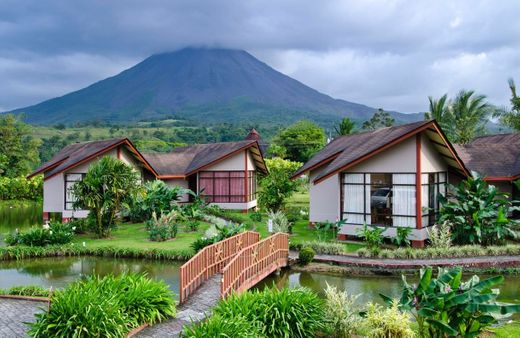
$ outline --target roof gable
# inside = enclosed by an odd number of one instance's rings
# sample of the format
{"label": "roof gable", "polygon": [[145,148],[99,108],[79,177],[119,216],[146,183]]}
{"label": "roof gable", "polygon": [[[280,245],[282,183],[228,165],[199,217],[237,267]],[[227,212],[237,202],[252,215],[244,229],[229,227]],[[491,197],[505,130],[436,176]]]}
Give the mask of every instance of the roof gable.
{"label": "roof gable", "polygon": [[451,166],[454,166],[464,173],[468,173],[462,162],[457,155],[453,147],[447,140],[435,121],[430,120],[428,121],[422,121],[394,127],[389,127],[367,132],[340,137],[332,142],[310,160],[292,176],[293,178],[299,176],[305,172],[321,166],[326,166],[319,176],[315,178],[314,183],[318,183],[339,172],[347,169],[415,135],[424,131],[428,131],[428,137],[432,138],[433,133],[440,141],[436,141],[437,147],[443,146],[448,150],[446,155],[443,150],[437,149],[442,155],[449,158]]}

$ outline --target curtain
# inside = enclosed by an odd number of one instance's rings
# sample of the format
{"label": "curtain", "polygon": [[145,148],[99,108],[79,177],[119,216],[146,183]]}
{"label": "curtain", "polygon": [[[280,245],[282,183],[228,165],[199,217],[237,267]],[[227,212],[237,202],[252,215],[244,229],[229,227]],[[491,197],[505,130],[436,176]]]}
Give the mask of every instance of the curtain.
{"label": "curtain", "polygon": [[230,202],[245,202],[244,196],[245,192],[244,177],[244,173],[239,171],[240,172],[230,172],[230,189],[229,193],[230,197]]}
{"label": "curtain", "polygon": [[364,192],[365,186],[363,185],[364,181],[364,174],[344,174],[344,206],[343,210],[345,215],[344,217],[348,223],[358,224],[362,224],[365,222],[364,207]]}
{"label": "curtain", "polygon": [[430,188],[429,175],[431,175],[427,173],[421,175],[422,199],[421,203],[422,219],[422,223],[423,227],[429,225],[430,202],[430,190],[431,188],[435,189],[436,188],[432,185]]}
{"label": "curtain", "polygon": [[[398,227],[415,227],[415,218],[413,217],[416,213],[416,200],[415,195],[416,191],[415,186],[415,174],[393,174],[392,178],[393,184],[393,193],[392,214],[397,216],[393,216],[393,226]],[[413,216],[411,217],[403,217],[405,216]]]}

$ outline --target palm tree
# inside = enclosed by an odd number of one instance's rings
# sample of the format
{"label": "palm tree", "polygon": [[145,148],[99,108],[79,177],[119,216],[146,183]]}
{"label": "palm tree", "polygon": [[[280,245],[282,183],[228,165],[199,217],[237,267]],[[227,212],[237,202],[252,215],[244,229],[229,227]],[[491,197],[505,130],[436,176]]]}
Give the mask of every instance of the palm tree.
{"label": "palm tree", "polygon": [[342,119],[342,120],[338,125],[334,126],[334,128],[336,132],[339,136],[348,135],[352,134],[354,132],[355,128],[355,123],[347,117],[346,117]]}
{"label": "palm tree", "polygon": [[492,114],[495,109],[493,106],[486,101],[486,96],[482,95],[476,95],[474,91],[461,90],[455,99],[448,107],[449,111],[453,118],[452,129],[452,142],[465,144],[470,142],[479,134],[484,132],[488,117]]}
{"label": "palm tree", "polygon": [[510,101],[512,106],[510,110],[506,108],[501,109],[496,115],[500,117],[501,121],[504,125],[508,126],[516,130],[516,131],[520,131],[520,97],[517,96],[516,86],[514,81],[512,78],[508,80],[508,84],[511,92],[511,99]]}
{"label": "palm tree", "polygon": [[425,119],[428,120],[432,119],[436,120],[449,137],[451,136],[452,124],[453,117],[450,112],[449,105],[448,95],[444,94],[443,96],[436,100],[431,96],[428,97],[429,103],[429,111],[425,113]]}

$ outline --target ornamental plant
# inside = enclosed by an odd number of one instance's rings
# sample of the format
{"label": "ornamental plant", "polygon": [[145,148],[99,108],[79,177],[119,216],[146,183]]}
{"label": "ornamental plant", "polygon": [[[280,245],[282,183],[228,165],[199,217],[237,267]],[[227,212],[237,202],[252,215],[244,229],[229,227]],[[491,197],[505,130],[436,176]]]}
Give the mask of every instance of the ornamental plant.
{"label": "ornamental plant", "polygon": [[358,236],[362,238],[367,244],[367,248],[373,255],[377,255],[377,254],[381,249],[382,244],[384,239],[383,234],[387,229],[380,227],[371,225],[369,226],[365,224],[358,232]]}
{"label": "ornamental plant", "polygon": [[178,232],[178,225],[176,221],[176,215],[177,215],[175,211],[171,211],[171,212],[167,214],[162,214],[159,218],[153,211],[151,220],[147,222],[147,227],[150,241],[165,241],[176,237]]}
{"label": "ornamental plant", "polygon": [[[462,281],[462,269],[458,267],[449,269],[440,268],[435,279],[432,275],[432,267],[420,270],[420,282],[416,285],[409,285],[403,275],[404,288],[399,303],[399,309],[411,313],[415,318],[418,325],[419,334],[423,337],[439,338],[444,337],[477,337],[483,329],[497,322],[496,317],[519,312],[520,305],[505,305],[497,302],[496,299],[499,293],[499,289],[492,289],[504,281],[504,276],[495,276],[485,280],[481,280],[475,275],[465,282]],[[393,305],[393,300],[386,296],[381,295],[386,304]]]}
{"label": "ornamental plant", "polygon": [[353,335],[360,324],[361,318],[358,314],[356,301],[359,295],[350,295],[345,291],[339,291],[335,286],[331,286],[327,283],[325,294],[326,301],[325,306],[325,318],[327,325],[328,337],[335,338],[345,338],[350,337]]}
{"label": "ornamental plant", "polygon": [[108,237],[115,224],[116,215],[121,211],[123,203],[130,198],[138,187],[138,176],[132,167],[117,159],[112,157],[107,156],[90,166],[83,180],[74,184],[73,191],[75,197],[74,208],[88,210],[96,220],[94,230],[98,237]]}
{"label": "ornamental plant", "polygon": [[472,171],[472,176],[463,181],[456,187],[450,185],[450,190],[453,190],[453,195],[448,199],[440,194],[439,199],[441,204],[440,215],[440,222],[448,221],[451,225],[452,237],[454,242],[459,245],[470,244],[492,245],[504,243],[508,236],[515,237],[515,233],[510,228],[519,222],[507,218],[510,212],[519,208],[512,207],[512,203],[508,199],[508,194],[500,192],[494,185],[488,185],[478,173]]}

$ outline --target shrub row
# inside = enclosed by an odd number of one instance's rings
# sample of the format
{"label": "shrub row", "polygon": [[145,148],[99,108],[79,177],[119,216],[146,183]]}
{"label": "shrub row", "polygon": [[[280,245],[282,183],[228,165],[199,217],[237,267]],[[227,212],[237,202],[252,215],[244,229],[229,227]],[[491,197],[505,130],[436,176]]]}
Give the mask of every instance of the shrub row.
{"label": "shrub row", "polygon": [[372,251],[366,248],[362,248],[357,251],[357,253],[360,257],[375,258],[400,259],[419,259],[442,258],[464,257],[487,256],[514,255],[520,255],[520,245],[515,245],[493,246],[484,247],[477,245],[467,245],[465,246],[455,246],[447,248],[436,248],[430,247],[422,249],[410,248],[387,249],[383,249],[377,252]]}
{"label": "shrub row", "polygon": [[301,247],[310,247],[314,250],[316,254],[339,255],[345,254],[345,245],[341,243],[334,242],[314,241],[306,241],[301,243]]}
{"label": "shrub row", "polygon": [[176,311],[172,293],[164,281],[155,281],[142,274],[123,274],[118,276],[109,275],[102,278],[95,276],[71,284],[64,289],[56,291],[52,297],[52,305],[49,310],[36,314],[36,322],[30,324],[29,335],[33,337],[122,337],[132,329],[146,323],[153,324],[175,315]]}
{"label": "shrub row", "polygon": [[25,286],[15,286],[8,289],[0,289],[0,295],[11,295],[20,296],[41,297],[49,297],[50,293],[48,289],[44,289],[43,287],[35,285],[29,285]]}
{"label": "shrub row", "polygon": [[[309,289],[301,288],[290,289],[286,288],[280,290],[274,288],[261,291],[254,291],[232,296],[221,302],[213,309],[214,316],[202,323],[185,329],[183,337],[236,337],[240,336],[249,337],[314,337],[316,333],[324,331],[326,327],[323,320],[324,312],[324,301]],[[243,336],[243,332],[250,332]],[[244,328],[240,329],[241,324]],[[237,335],[238,331],[242,333]]]}
{"label": "shrub row", "polygon": [[167,260],[187,260],[193,256],[193,252],[189,250],[155,249],[142,249],[126,248],[104,247],[95,248],[85,247],[74,243],[69,245],[63,246],[32,247],[26,246],[0,247],[0,260],[7,260],[44,257],[79,256],[98,256],[118,258],[137,258]]}
{"label": "shrub row", "polygon": [[0,200],[41,200],[43,195],[43,178],[41,175],[28,180],[24,177],[16,177],[12,178],[6,177],[0,177]]}

